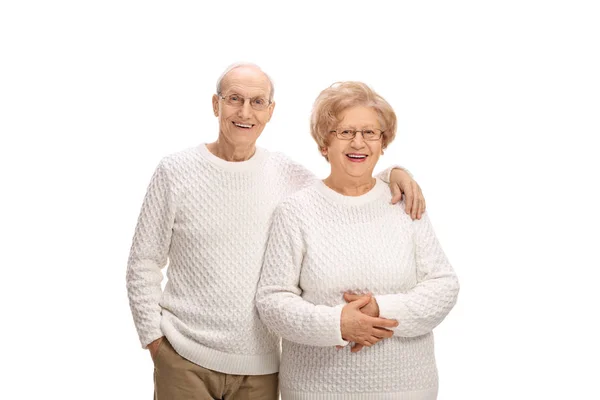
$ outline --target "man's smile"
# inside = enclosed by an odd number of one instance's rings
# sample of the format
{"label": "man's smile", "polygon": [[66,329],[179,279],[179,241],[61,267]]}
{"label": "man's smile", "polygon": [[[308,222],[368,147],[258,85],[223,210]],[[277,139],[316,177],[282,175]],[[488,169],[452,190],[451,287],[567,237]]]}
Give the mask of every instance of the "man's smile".
{"label": "man's smile", "polygon": [[253,127],[255,125],[253,124],[245,124],[234,122],[232,122],[236,127],[245,129],[249,129]]}

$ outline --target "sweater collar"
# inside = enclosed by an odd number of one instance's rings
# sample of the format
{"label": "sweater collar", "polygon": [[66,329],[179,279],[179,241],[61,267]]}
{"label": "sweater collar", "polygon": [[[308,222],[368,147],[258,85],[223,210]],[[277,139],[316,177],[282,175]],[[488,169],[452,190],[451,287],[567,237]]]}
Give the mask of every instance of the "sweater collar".
{"label": "sweater collar", "polygon": [[204,158],[221,169],[231,172],[250,172],[256,170],[264,161],[268,157],[268,153],[264,148],[257,147],[254,155],[249,159],[245,161],[233,162],[227,161],[220,158],[211,153],[206,146],[206,144],[202,144],[198,146],[199,152],[202,156]]}
{"label": "sweater collar", "polygon": [[316,187],[319,192],[327,198],[338,204],[352,206],[357,206],[369,203],[379,198],[383,194],[388,187],[389,186],[378,178],[376,178],[376,182],[374,187],[371,190],[364,194],[359,196],[346,196],[339,193],[330,188],[320,180],[316,183]]}

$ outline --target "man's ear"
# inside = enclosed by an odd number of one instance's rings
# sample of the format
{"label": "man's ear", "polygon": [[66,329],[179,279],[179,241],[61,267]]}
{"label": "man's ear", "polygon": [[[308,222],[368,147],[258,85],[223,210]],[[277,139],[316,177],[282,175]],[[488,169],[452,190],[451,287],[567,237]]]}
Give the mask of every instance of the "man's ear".
{"label": "man's ear", "polygon": [[219,115],[219,99],[218,95],[214,94],[212,97],[212,102],[213,110],[215,117],[218,117]]}
{"label": "man's ear", "polygon": [[269,122],[272,116],[275,106],[275,102],[273,101],[269,106],[268,110],[269,114],[269,117],[267,122]]}

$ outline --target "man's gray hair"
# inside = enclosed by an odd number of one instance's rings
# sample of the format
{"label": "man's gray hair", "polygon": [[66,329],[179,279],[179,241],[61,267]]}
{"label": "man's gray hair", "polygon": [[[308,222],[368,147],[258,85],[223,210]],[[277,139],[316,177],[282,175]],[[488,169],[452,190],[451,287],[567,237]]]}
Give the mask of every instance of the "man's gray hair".
{"label": "man's gray hair", "polygon": [[269,82],[270,86],[270,90],[269,101],[272,101],[274,97],[274,85],[272,80],[269,75],[265,72],[257,65],[253,63],[240,62],[229,65],[222,74],[217,81],[216,88],[216,93],[221,96],[222,92],[221,91],[222,81],[226,75],[234,69],[241,67],[252,67],[257,69],[263,73],[267,78]]}

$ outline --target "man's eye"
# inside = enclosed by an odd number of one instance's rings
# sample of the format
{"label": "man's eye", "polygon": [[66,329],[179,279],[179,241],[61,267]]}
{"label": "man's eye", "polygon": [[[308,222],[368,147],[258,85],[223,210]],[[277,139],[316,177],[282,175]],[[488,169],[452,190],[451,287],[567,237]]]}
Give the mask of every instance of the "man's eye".
{"label": "man's eye", "polygon": [[258,98],[254,99],[254,104],[259,105],[263,106],[262,105],[266,104],[266,99],[262,98]]}
{"label": "man's eye", "polygon": [[230,101],[236,102],[240,101],[240,96],[236,95],[232,95],[230,96],[229,97]]}

